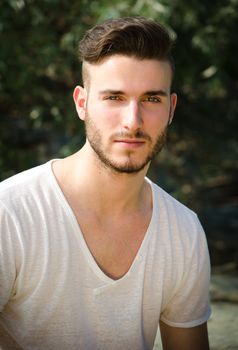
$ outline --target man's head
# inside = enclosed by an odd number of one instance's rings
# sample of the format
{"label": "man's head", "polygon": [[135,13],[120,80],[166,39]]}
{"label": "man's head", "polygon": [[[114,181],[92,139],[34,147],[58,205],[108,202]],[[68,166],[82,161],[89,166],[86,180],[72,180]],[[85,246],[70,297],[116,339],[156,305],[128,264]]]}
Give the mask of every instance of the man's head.
{"label": "man's head", "polygon": [[171,50],[172,42],[167,32],[159,23],[143,18],[121,18],[107,21],[93,28],[87,32],[80,44],[80,56],[83,63],[83,72],[84,88],[78,85],[74,91],[74,100],[79,117],[85,122],[87,142],[86,147],[104,166],[119,173],[136,173],[147,168],[151,160],[161,149],[166,139],[167,129],[173,118],[177,98],[175,93],[171,93],[171,84],[173,73],[173,61],[171,57]]}
{"label": "man's head", "polygon": [[165,28],[155,21],[141,17],[125,17],[127,18],[111,19],[99,24],[87,31],[79,45],[79,56],[83,64],[82,71],[83,81],[86,86],[90,79],[89,73],[87,67],[88,64],[94,65],[113,55],[123,55],[136,58],[141,60],[146,59],[155,59],[161,61],[165,61],[169,63],[172,71],[172,77],[174,72],[174,62],[171,53],[173,42]]}

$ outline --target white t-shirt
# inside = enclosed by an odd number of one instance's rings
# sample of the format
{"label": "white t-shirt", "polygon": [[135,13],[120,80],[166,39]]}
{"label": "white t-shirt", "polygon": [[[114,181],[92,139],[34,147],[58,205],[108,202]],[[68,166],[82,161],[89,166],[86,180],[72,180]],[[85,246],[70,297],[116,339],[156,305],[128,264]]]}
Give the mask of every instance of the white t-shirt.
{"label": "white t-shirt", "polygon": [[[111,279],[100,269],[87,246],[77,221],[54,176],[51,167],[51,162],[16,175],[0,184],[0,323],[23,349],[115,350],[119,349],[128,350],[152,349],[160,319],[171,326],[182,327],[192,327],[203,323],[209,318],[210,312],[208,291],[209,287],[210,267],[207,245],[204,233],[196,215],[149,180],[153,195],[153,211],[151,221],[141,246],[128,272],[118,280]],[[2,339],[0,343],[4,348]]]}

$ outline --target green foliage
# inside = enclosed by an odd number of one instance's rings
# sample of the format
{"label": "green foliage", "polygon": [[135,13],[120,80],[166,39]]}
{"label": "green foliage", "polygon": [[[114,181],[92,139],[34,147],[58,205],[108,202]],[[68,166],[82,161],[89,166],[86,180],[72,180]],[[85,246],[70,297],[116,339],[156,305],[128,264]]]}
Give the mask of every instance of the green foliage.
{"label": "green foliage", "polygon": [[1,108],[0,129],[0,178],[3,179],[21,170],[42,162],[51,157],[61,157],[73,152],[84,143],[83,128],[76,115],[72,100],[72,93],[75,85],[81,82],[80,67],[77,58],[77,43],[87,28],[107,18],[132,15],[141,15],[151,17],[165,24],[176,39],[175,57],[177,70],[174,88],[178,93],[179,101],[176,117],[171,129],[168,147],[159,157],[151,171],[153,177],[186,202],[193,201],[199,188],[209,183],[212,179],[229,175],[235,176],[237,172],[237,156],[238,150],[236,133],[238,105],[237,101],[238,89],[236,56],[238,51],[238,42],[236,37],[238,24],[238,0],[223,1],[170,0],[126,0],[112,2],[108,0],[71,0],[2,0],[0,4],[0,104]]}
{"label": "green foliage", "polygon": [[[173,141],[170,146],[175,159],[182,153],[186,175],[189,184],[192,184],[194,188],[208,185],[212,178],[236,178],[238,148],[236,130],[238,126],[237,116],[238,112],[237,96],[238,92],[238,70],[235,57],[238,50],[238,43],[236,39],[236,33],[238,26],[238,1],[218,1],[197,3],[197,1],[175,1],[171,13],[170,22],[177,36],[177,43],[175,53],[177,65],[177,77],[174,89],[179,92],[180,101],[177,112],[177,121],[174,126],[173,133]],[[176,146],[174,150],[173,146],[174,142]]]}

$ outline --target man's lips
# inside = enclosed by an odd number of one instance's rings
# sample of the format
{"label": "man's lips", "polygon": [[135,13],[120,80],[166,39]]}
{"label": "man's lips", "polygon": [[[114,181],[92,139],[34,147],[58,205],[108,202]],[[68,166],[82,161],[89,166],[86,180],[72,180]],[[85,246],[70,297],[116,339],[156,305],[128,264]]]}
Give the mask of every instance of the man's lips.
{"label": "man's lips", "polygon": [[115,140],[114,141],[114,142],[122,146],[127,147],[139,147],[145,144],[146,141],[141,139],[117,139]]}
{"label": "man's lips", "polygon": [[117,139],[113,142],[126,143],[145,143],[145,142],[144,140],[136,139]]}

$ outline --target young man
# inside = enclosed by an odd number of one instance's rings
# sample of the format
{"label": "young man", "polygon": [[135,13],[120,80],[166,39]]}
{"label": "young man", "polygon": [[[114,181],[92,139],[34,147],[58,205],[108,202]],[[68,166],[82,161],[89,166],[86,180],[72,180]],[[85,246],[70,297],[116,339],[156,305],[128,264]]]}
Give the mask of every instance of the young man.
{"label": "young man", "polygon": [[13,339],[24,349],[124,349],[152,349],[159,325],[164,349],[169,350],[208,350],[206,322],[210,314],[208,297],[209,275],[209,257],[204,233],[195,214],[178,202],[149,180],[146,175],[151,160],[160,150],[165,142],[167,130],[173,118],[177,98],[175,93],[171,93],[171,84],[173,73],[173,61],[171,57],[171,40],[167,32],[158,23],[142,18],[125,18],[107,21],[88,31],[80,44],[80,56],[83,63],[83,73],[84,87],[76,86],[73,95],[78,115],[85,123],[87,140],[83,148],[71,156],[60,160],[56,160],[14,176],[1,184],[0,196],[1,212],[0,291],[0,322]]}

